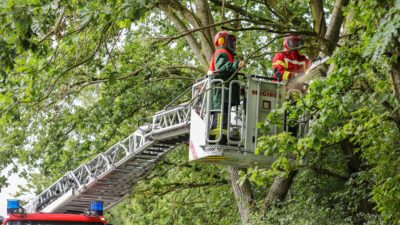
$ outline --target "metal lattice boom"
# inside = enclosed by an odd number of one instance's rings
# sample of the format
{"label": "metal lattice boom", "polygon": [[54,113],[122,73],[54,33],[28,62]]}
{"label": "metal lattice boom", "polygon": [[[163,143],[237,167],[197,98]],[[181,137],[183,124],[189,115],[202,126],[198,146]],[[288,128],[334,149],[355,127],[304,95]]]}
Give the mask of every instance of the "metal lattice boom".
{"label": "metal lattice boom", "polygon": [[73,171],[67,173],[52,185],[28,203],[24,208],[29,212],[82,212],[86,210],[92,200],[103,200],[105,209],[110,208],[122,200],[129,195],[137,182],[146,175],[157,162],[160,161],[163,155],[173,149],[175,145],[188,140],[190,117],[190,107],[187,103],[172,109],[159,112],[154,115],[152,124],[148,124],[140,127],[132,134],[122,141],[113,146],[105,152],[99,154],[87,163],[83,164]]}

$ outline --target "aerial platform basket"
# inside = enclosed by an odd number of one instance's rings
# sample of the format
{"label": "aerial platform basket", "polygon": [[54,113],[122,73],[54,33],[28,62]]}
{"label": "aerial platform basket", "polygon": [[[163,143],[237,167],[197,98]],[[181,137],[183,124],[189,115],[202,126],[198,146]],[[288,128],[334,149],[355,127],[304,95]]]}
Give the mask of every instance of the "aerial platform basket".
{"label": "aerial platform basket", "polygon": [[[220,79],[214,79],[208,77],[194,84],[192,88],[192,100],[190,124],[189,161],[204,162],[233,165],[244,167],[257,165],[269,167],[275,159],[273,157],[255,154],[258,137],[261,137],[260,130],[256,127],[260,123],[265,123],[266,116],[274,109],[280,106],[291,92],[301,92],[297,90],[287,90],[286,83],[277,82],[265,77],[257,76],[248,76],[243,80],[233,80],[229,82],[225,82]],[[274,135],[289,129],[286,123],[286,119],[283,115],[280,123],[270,124],[270,131],[261,135]],[[210,101],[215,100],[215,98],[213,90],[220,90],[220,102],[225,102],[225,108],[224,104],[220,104],[220,108],[214,109]],[[237,105],[231,105],[234,92],[240,92],[240,103]],[[219,116],[222,118],[216,122],[215,116]],[[217,135],[215,135],[215,129],[217,129]],[[223,125],[224,119],[227,124]],[[300,127],[297,129],[304,129]]]}

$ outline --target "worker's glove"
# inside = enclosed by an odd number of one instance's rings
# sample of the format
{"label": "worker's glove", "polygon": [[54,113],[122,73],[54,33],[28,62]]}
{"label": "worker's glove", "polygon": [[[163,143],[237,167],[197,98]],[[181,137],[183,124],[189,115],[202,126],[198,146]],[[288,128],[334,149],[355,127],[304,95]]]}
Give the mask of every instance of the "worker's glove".
{"label": "worker's glove", "polygon": [[245,61],[239,61],[238,66],[240,68],[242,68],[246,66],[246,65]]}

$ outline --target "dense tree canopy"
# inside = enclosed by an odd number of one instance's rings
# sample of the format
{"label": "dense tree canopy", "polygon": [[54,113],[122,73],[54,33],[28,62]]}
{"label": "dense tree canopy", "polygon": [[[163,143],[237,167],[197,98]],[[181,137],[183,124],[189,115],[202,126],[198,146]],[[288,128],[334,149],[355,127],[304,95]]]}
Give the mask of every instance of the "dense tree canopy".
{"label": "dense tree canopy", "polygon": [[[13,172],[21,172],[31,183],[21,191],[38,193],[58,178],[130,134],[153,113],[161,109],[176,96],[205,74],[214,48],[213,37],[216,31],[225,28],[238,36],[238,57],[246,60],[247,66],[242,73],[271,76],[271,57],[282,48],[282,36],[289,32],[301,34],[307,44],[300,50],[311,58],[331,56],[327,64],[320,66],[323,77],[313,77],[307,95],[294,105],[286,104],[265,119],[271,121],[286,109],[294,119],[306,114],[305,121],[309,123],[309,131],[304,138],[296,139],[289,133],[261,137],[257,152],[275,156],[277,160],[270,169],[228,167],[187,163],[187,145],[179,146],[158,165],[151,174],[139,183],[132,195],[107,213],[110,221],[115,224],[383,224],[396,224],[400,223],[400,64],[400,0],[266,0],[262,1],[188,0],[91,0],[9,0],[0,2],[0,169],[13,165]],[[0,188],[7,184],[7,177],[1,177]]]}

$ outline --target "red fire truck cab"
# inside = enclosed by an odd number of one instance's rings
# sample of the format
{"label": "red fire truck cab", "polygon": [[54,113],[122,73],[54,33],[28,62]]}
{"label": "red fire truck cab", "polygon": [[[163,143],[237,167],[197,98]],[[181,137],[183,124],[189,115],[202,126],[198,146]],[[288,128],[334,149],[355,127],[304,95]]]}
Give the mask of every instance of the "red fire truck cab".
{"label": "red fire truck cab", "polygon": [[4,218],[3,225],[106,225],[105,217],[100,216],[95,217],[82,215],[72,214],[60,214],[38,213],[34,213],[32,214],[9,214]]}
{"label": "red fire truck cab", "polygon": [[[8,200],[7,209],[8,215],[4,217],[2,225],[107,225],[105,218],[102,215],[102,202],[96,201],[94,205],[92,202],[90,209],[88,213],[82,214],[68,214],[38,213],[24,213],[22,209],[19,205],[19,200]],[[101,211],[100,208],[100,203],[101,205]]]}

